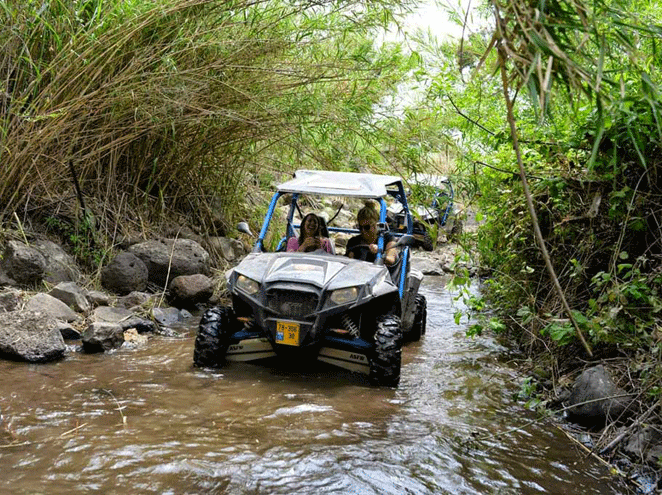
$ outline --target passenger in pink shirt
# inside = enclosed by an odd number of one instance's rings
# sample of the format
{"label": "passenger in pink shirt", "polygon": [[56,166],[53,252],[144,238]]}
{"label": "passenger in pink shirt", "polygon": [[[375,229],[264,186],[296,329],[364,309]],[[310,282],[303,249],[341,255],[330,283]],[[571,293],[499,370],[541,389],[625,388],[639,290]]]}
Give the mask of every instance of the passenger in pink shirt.
{"label": "passenger in pink shirt", "polygon": [[309,252],[322,249],[329,253],[332,253],[332,247],[329,239],[322,236],[321,229],[321,223],[319,217],[313,213],[308,213],[302,220],[300,226],[300,234],[299,238],[291,237],[288,241],[286,249],[289,252],[297,251],[300,252]]}

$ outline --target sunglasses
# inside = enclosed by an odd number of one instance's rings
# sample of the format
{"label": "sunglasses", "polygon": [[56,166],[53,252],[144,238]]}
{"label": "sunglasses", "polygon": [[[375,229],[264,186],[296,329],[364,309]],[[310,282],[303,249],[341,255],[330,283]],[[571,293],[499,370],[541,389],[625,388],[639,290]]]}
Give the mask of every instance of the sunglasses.
{"label": "sunglasses", "polygon": [[359,225],[359,230],[364,231],[368,231],[372,228],[372,224],[362,224],[364,225]]}

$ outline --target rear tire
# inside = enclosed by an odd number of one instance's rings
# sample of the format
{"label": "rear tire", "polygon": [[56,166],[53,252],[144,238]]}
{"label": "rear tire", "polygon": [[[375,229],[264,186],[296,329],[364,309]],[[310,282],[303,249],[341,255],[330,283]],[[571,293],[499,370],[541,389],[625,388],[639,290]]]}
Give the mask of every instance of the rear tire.
{"label": "rear tire", "polygon": [[420,222],[415,222],[414,227],[414,233],[417,237],[416,245],[421,247],[426,251],[432,251],[434,248],[433,241],[427,227],[424,223]]}
{"label": "rear tire", "polygon": [[219,367],[225,362],[225,358],[229,345],[229,337],[238,329],[233,309],[230,307],[215,307],[206,311],[201,318],[195,341],[193,361],[195,366],[202,367]]}
{"label": "rear tire", "polygon": [[380,386],[394,387],[398,385],[400,378],[401,365],[402,335],[402,331],[400,317],[393,315],[386,315],[378,317],[376,324],[377,327],[375,335],[375,349],[370,364],[370,370],[369,379],[372,384]]}
{"label": "rear tire", "polygon": [[423,233],[422,248],[426,251],[432,251],[434,248],[433,241],[428,231],[427,230]]}

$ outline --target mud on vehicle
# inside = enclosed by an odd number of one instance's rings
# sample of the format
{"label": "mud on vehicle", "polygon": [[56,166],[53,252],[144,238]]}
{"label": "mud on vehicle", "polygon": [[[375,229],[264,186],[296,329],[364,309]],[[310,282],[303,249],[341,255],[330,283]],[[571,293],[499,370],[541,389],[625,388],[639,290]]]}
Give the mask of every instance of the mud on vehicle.
{"label": "mud on vehicle", "polygon": [[[395,265],[387,267],[383,262],[384,234],[387,230],[387,196],[404,204],[404,214],[411,220],[401,179],[395,176],[338,172],[301,170],[290,180],[277,186],[252,252],[227,274],[227,284],[232,304],[207,310],[202,316],[195,342],[194,364],[201,367],[220,367],[227,361],[250,361],[276,357],[304,365],[307,359],[314,359],[368,376],[372,384],[394,387],[399,383],[402,345],[406,341],[418,341],[426,330],[426,299],[418,293],[423,274],[410,267],[411,228],[396,234],[399,255]],[[379,205],[378,255],[373,263],[319,250],[309,253],[283,252],[286,241],[301,227],[294,218],[304,218],[299,200],[311,196],[326,196],[376,200]],[[283,201],[289,203],[284,235],[272,253],[267,251],[265,243],[277,207]],[[332,225],[324,225],[332,240],[339,235],[357,235],[359,231],[355,225]],[[241,224],[240,230],[250,233],[246,224]]]}

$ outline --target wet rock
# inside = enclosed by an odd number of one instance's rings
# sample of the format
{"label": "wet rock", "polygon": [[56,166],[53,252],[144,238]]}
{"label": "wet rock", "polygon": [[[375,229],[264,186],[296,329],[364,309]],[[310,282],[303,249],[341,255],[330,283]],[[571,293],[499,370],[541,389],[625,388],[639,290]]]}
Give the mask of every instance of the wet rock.
{"label": "wet rock", "polygon": [[130,329],[135,329],[139,334],[150,333],[157,333],[158,329],[156,324],[153,321],[139,317],[134,315],[134,316],[122,321],[119,323],[123,330],[126,331]]}
{"label": "wet rock", "polygon": [[131,328],[135,329],[139,333],[153,333],[157,331],[157,326],[153,321],[137,316],[134,312],[129,309],[118,307],[101,306],[94,309],[91,316],[92,320],[98,322],[111,323],[120,326],[125,331]]}
{"label": "wet rock", "polygon": [[136,255],[130,252],[125,251],[120,253],[106,266],[102,269],[101,276],[101,282],[103,287],[108,290],[119,295],[126,295],[134,291],[143,291],[147,288],[148,274],[148,269],[144,262]]}
{"label": "wet rock", "polygon": [[63,357],[66,349],[63,337],[56,325],[56,321],[41,312],[26,310],[17,310],[0,314],[0,354],[13,359],[37,363],[53,361]]}
{"label": "wet rock", "polygon": [[97,321],[102,322],[119,324],[121,321],[129,319],[133,316],[133,312],[125,308],[121,307],[100,306],[94,309],[91,315],[92,321]]}
{"label": "wet rock", "polygon": [[202,274],[195,274],[193,275],[185,275],[174,278],[170,284],[169,289],[170,303],[177,308],[193,308],[199,303],[206,303],[214,293],[214,283],[210,278]]}
{"label": "wet rock", "polygon": [[187,319],[192,316],[188,311],[179,309],[172,307],[168,307],[166,308],[154,308],[152,311],[152,317],[160,326],[169,328],[179,326],[185,323]]}
{"label": "wet rock", "polygon": [[55,326],[62,336],[64,340],[81,340],[81,333],[71,325],[68,323],[60,321],[56,321]]}
{"label": "wet rock", "polygon": [[25,307],[28,310],[41,312],[49,317],[68,322],[73,322],[81,319],[81,317],[72,309],[60,300],[46,293],[37,293],[28,300]]}
{"label": "wet rock", "polygon": [[656,467],[662,460],[662,431],[652,426],[646,426],[638,429],[627,438],[623,451],[636,460],[643,459],[649,464]]}
{"label": "wet rock", "polygon": [[2,258],[2,271],[17,284],[23,287],[34,287],[42,282],[46,273],[46,260],[42,254],[36,249],[23,243],[16,241],[8,241]]}
{"label": "wet rock", "polygon": [[61,282],[52,289],[48,294],[60,300],[79,313],[88,313],[91,309],[91,305],[86,296],[86,292],[74,282]]}
{"label": "wet rock", "polygon": [[132,245],[128,250],[144,262],[148,270],[148,281],[165,288],[167,281],[182,275],[209,274],[209,253],[195,241],[188,239],[164,239],[162,240],[152,240]]}
{"label": "wet rock", "polygon": [[412,263],[411,265],[413,269],[418,270],[424,274],[424,275],[439,276],[444,274],[441,264],[437,261],[429,259],[423,259],[412,257]]}
{"label": "wet rock", "polygon": [[602,428],[608,420],[612,421],[623,418],[631,400],[624,390],[616,385],[604,366],[599,365],[592,368],[587,369],[578,377],[573,386],[568,401],[568,406],[573,406],[568,409],[568,420],[584,426],[594,428]]}
{"label": "wet rock", "polygon": [[81,338],[84,352],[95,353],[107,351],[121,347],[124,341],[124,331],[120,325],[113,323],[95,321],[88,325]]}
{"label": "wet rock", "polygon": [[141,346],[146,344],[148,340],[147,336],[140,333],[134,328],[129,329],[124,331],[124,345],[128,346],[133,348]]}

